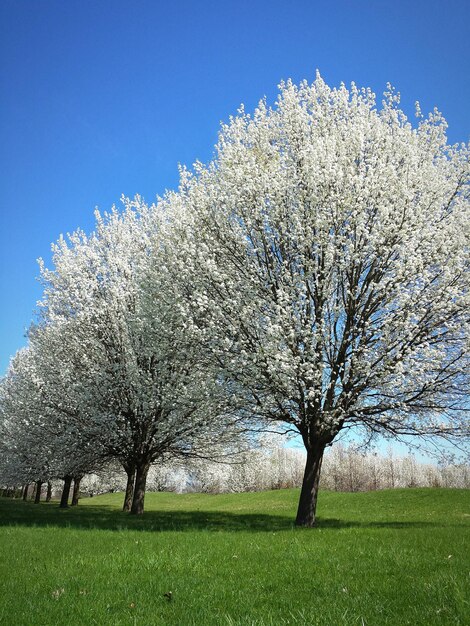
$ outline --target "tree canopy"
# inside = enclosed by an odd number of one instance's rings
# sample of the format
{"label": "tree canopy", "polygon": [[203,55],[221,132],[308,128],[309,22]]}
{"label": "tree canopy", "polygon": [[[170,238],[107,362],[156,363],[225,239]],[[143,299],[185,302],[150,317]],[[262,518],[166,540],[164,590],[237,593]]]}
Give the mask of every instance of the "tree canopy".
{"label": "tree canopy", "polygon": [[274,109],[262,101],[252,116],[242,111],[221,129],[215,161],[206,166],[198,163],[193,174],[183,171],[181,190],[169,199],[180,222],[183,215],[185,252],[177,260],[177,271],[192,288],[187,309],[204,342],[209,343],[226,380],[243,396],[253,416],[285,424],[300,433],[308,453],[307,467],[297,523],[314,524],[316,491],[324,448],[344,429],[361,427],[367,436],[379,432],[391,435],[458,437],[468,432],[469,316],[469,152],[466,146],[447,146],[445,121],[437,111],[420,120],[415,129],[399,107],[399,96],[389,89],[380,109],[370,89],[330,89],[318,75],[313,85],[284,83]]}

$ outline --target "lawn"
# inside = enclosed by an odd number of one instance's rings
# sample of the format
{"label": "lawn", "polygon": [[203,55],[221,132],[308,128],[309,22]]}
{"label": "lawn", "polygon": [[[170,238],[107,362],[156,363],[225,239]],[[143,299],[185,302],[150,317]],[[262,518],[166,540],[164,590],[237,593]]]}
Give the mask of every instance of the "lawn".
{"label": "lawn", "polygon": [[67,625],[261,626],[306,625],[348,626],[470,624],[470,492],[446,489],[413,489],[363,493],[321,493],[319,499],[319,524],[314,530],[293,528],[298,490],[287,490],[244,494],[216,495],[151,493],[146,496],[146,513],[139,519],[120,512],[122,494],[113,494],[82,500],[77,508],[59,511],[57,503],[35,505],[0,497],[0,623],[10,626]]}

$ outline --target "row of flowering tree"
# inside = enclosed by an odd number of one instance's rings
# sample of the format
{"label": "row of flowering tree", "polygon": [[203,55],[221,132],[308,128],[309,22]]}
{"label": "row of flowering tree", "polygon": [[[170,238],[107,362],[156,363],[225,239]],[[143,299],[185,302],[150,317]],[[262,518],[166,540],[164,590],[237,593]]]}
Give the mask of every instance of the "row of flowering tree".
{"label": "row of flowering tree", "polygon": [[192,172],[182,169],[180,188],[148,208],[140,199],[125,202],[125,210],[97,218],[96,231],[89,237],[80,231],[54,245],[54,269],[40,268],[45,287],[38,320],[29,333],[29,346],[15,358],[2,386],[2,428],[10,469],[30,476],[71,475],[111,459],[118,460],[128,475],[125,508],[142,513],[147,472],[152,462],[183,456],[213,457],[234,452],[250,432],[269,429],[300,435],[307,453],[296,524],[313,526],[323,454],[341,433],[351,429],[370,438],[381,432],[391,437],[441,438],[452,442],[468,436],[470,286],[469,265],[470,224],[469,151],[466,145],[447,146],[445,120],[435,111],[413,126],[399,107],[399,97],[390,89],[379,108],[370,89],[329,88],[319,75],[313,84],[282,84],[275,108],[262,101],[252,116],[242,110],[221,129],[214,160],[207,165],[197,163]]}
{"label": "row of flowering tree", "polygon": [[[173,287],[165,270],[161,234],[162,225],[154,213],[149,224],[145,210],[137,213],[134,205],[128,205],[123,214],[112,213],[103,219],[98,215],[95,233],[90,237],[78,232],[54,246],[54,270],[43,268],[44,292],[38,322],[29,331],[29,346],[16,356],[3,383],[2,406],[5,416],[3,426],[11,431],[6,439],[10,452],[20,441],[25,454],[26,479],[35,479],[39,466],[44,468],[44,477],[61,476],[65,482],[63,505],[66,505],[71,482],[112,459],[119,461],[129,477],[123,509],[139,514],[143,512],[146,477],[152,462],[182,455],[215,455],[224,452],[239,431],[240,419],[227,402],[218,379],[193,335],[185,331],[181,313],[171,295]],[[150,286],[145,280],[149,262],[156,266]]]}

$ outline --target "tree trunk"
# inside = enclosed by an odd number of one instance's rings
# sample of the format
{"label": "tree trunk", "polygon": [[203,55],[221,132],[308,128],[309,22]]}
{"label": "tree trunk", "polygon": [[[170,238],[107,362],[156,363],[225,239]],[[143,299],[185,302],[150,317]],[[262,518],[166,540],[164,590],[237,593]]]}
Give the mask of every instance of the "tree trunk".
{"label": "tree trunk", "polygon": [[317,446],[307,450],[307,456],[303,481],[296,519],[296,526],[311,527],[315,525],[318,490],[322,462],[324,450],[324,446]]}
{"label": "tree trunk", "polygon": [[131,510],[133,500],[134,492],[134,486],[136,474],[135,466],[126,466],[125,468],[127,475],[127,482],[124,501],[123,506],[123,511],[128,512]]}
{"label": "tree trunk", "polygon": [[139,515],[143,514],[144,510],[144,503],[146,483],[149,467],[149,463],[143,463],[136,466],[136,475],[134,492],[132,504],[130,514]]}
{"label": "tree trunk", "polygon": [[72,481],[72,477],[70,476],[65,476],[64,479],[64,485],[61,497],[60,506],[60,508],[68,508],[68,502],[70,491]]}
{"label": "tree trunk", "polygon": [[24,501],[26,501],[28,496],[29,484],[26,484],[23,491],[23,496],[22,496]]}
{"label": "tree trunk", "polygon": [[37,482],[36,480],[36,489],[34,503],[36,504],[40,503],[40,501],[42,486],[43,482],[38,480]]}
{"label": "tree trunk", "polygon": [[52,485],[51,481],[48,481],[47,483],[47,487],[46,502],[50,502],[50,501],[52,497]]}
{"label": "tree trunk", "polygon": [[73,489],[71,506],[78,506],[79,496],[80,483],[83,476],[77,476],[72,480],[74,480],[74,484]]}

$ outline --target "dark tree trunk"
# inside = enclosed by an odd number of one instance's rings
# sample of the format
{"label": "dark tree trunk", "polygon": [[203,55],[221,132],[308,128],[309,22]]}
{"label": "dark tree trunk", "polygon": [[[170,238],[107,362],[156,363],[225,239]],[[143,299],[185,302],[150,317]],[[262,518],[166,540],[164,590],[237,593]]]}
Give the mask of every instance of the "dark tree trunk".
{"label": "dark tree trunk", "polygon": [[123,506],[123,511],[128,512],[131,510],[133,500],[135,479],[136,475],[136,471],[135,466],[126,466],[125,468],[127,475],[127,482],[124,501]]}
{"label": "dark tree trunk", "polygon": [[52,485],[51,481],[48,481],[47,483],[47,487],[46,502],[50,502],[50,501],[52,497]]}
{"label": "dark tree trunk", "polygon": [[131,509],[131,514],[138,515],[143,514],[144,510],[144,503],[146,484],[147,476],[149,468],[149,463],[143,463],[136,466],[136,474],[135,485],[132,504]]}
{"label": "dark tree trunk", "polygon": [[73,480],[74,480],[74,484],[73,489],[71,506],[78,506],[79,496],[80,483],[83,476],[75,476]]}
{"label": "dark tree trunk", "polygon": [[72,480],[72,476],[65,476],[64,479],[64,485],[61,497],[60,506],[60,508],[68,508],[68,502],[70,491]]}
{"label": "dark tree trunk", "polygon": [[26,501],[28,496],[29,484],[27,484],[24,486],[23,495],[23,500]]}
{"label": "dark tree trunk", "polygon": [[42,486],[43,482],[41,481],[36,481],[36,489],[34,503],[36,504],[40,503],[40,501]]}
{"label": "dark tree trunk", "polygon": [[324,449],[324,445],[320,445],[307,450],[307,456],[304,475],[295,525],[306,527],[314,527],[316,518],[316,510],[319,482]]}

